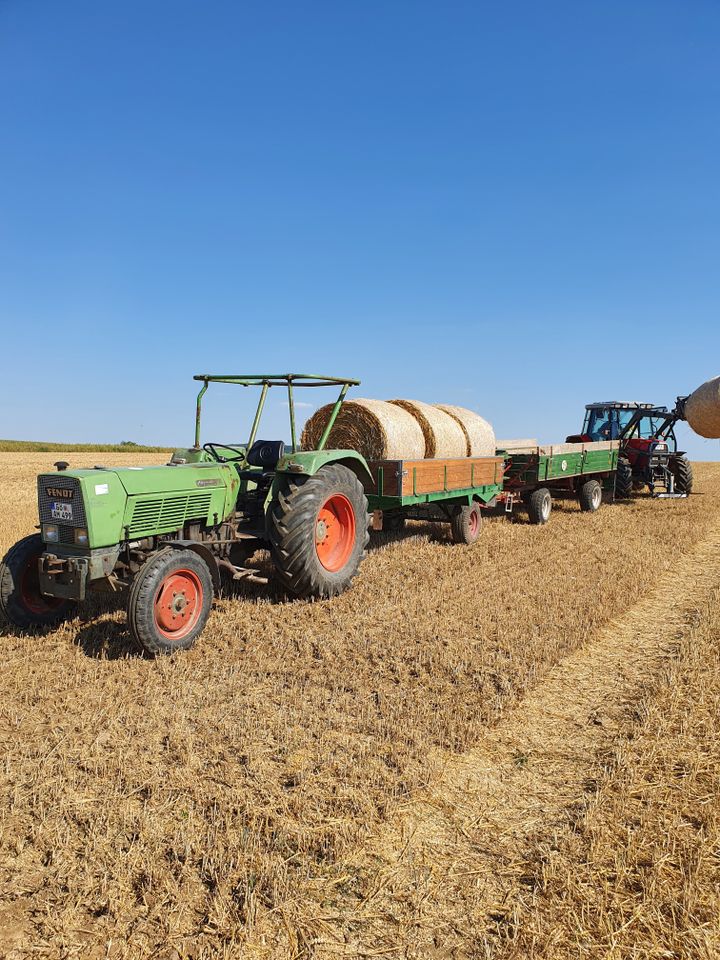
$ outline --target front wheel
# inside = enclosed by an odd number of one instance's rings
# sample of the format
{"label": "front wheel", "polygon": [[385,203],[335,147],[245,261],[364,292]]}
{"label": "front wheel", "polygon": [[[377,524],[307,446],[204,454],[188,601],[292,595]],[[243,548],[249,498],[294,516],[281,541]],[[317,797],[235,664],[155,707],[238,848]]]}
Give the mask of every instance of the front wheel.
{"label": "front wheel", "polygon": [[189,649],[204,628],[210,614],[213,597],[212,576],[205,561],[193,551],[166,548],[148,559],[135,577],[130,588],[127,611],[129,628],[133,636],[150,655],[166,654]]}
{"label": "front wheel", "polygon": [[303,479],[288,477],[271,507],[268,518],[268,530],[273,561],[278,578],[288,591],[298,597],[327,598],[340,593],[349,587],[359,568],[369,537],[368,504],[362,484],[351,470],[341,464],[330,464],[320,468],[315,475]]}
{"label": "front wheel", "polygon": [[674,477],[674,489],[676,493],[688,495],[692,492],[693,484],[693,472],[691,462],[684,456],[672,456],[670,459],[670,469]]}
{"label": "front wheel", "polygon": [[44,544],[39,534],[33,534],[17,542],[8,552],[0,565],[0,608],[11,623],[23,629],[38,627],[52,627],[68,619],[72,615],[73,603],[66,599],[46,596],[40,592],[38,562],[44,551]]}

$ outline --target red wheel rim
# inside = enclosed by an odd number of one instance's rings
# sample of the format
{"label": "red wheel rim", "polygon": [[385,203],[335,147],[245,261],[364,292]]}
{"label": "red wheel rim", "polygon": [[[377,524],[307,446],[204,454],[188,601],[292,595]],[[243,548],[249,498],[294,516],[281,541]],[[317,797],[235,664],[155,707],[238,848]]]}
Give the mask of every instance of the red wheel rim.
{"label": "red wheel rim", "polygon": [[354,548],[356,536],[355,514],[352,505],[346,496],[339,494],[334,494],[324,503],[317,515],[315,527],[315,545],[318,558],[323,567],[330,572],[337,572],[346,564]]}
{"label": "red wheel rim", "polygon": [[23,604],[29,611],[37,615],[43,615],[54,612],[65,602],[62,598],[44,596],[40,591],[38,561],[42,554],[38,553],[29,559],[21,575],[20,582],[20,593]]}
{"label": "red wheel rim", "polygon": [[186,637],[193,629],[197,623],[201,613],[203,604],[203,586],[197,574],[190,570],[183,569],[171,572],[160,585],[155,600],[155,620],[157,631],[170,641],[178,641]]}
{"label": "red wheel rim", "polygon": [[480,523],[479,511],[475,507],[470,513],[468,526],[470,535],[472,539],[476,538],[478,534]]}

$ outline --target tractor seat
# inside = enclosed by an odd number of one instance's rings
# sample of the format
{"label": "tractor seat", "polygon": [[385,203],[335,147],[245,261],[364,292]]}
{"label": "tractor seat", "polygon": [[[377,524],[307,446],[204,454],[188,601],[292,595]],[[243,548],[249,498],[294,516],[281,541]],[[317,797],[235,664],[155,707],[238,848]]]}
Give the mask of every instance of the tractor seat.
{"label": "tractor seat", "polygon": [[247,452],[246,462],[249,466],[262,468],[259,470],[252,470],[248,469],[238,470],[238,474],[241,479],[257,482],[272,474],[279,460],[283,457],[285,444],[282,440],[273,441],[256,440]]}

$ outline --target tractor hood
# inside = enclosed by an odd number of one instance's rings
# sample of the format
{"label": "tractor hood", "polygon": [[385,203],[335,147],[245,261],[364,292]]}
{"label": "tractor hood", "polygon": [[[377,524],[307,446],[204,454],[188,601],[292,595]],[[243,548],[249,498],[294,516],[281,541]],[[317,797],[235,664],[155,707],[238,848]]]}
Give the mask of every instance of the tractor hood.
{"label": "tractor hood", "polygon": [[237,474],[233,469],[216,463],[196,463],[194,464],[160,465],[115,468],[114,472],[128,495],[140,495],[148,493],[169,493],[179,491],[187,492],[192,489],[226,487]]}
{"label": "tractor hood", "polygon": [[[124,540],[166,534],[182,528],[183,524],[192,519],[215,524],[233,511],[239,485],[237,471],[230,465],[215,463],[169,466],[125,467],[70,470],[38,476],[39,513],[41,522],[60,522],[63,526],[87,528],[90,548],[113,546]],[[61,530],[61,536],[71,536]]]}

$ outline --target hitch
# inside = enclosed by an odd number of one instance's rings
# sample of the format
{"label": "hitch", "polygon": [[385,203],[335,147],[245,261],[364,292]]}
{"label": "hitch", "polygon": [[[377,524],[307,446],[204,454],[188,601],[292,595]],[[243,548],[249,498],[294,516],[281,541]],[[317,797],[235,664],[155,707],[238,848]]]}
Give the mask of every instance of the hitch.
{"label": "hitch", "polygon": [[85,600],[89,568],[89,560],[85,557],[59,557],[53,554],[45,554],[38,559],[38,571],[40,592],[44,595],[79,601]]}

